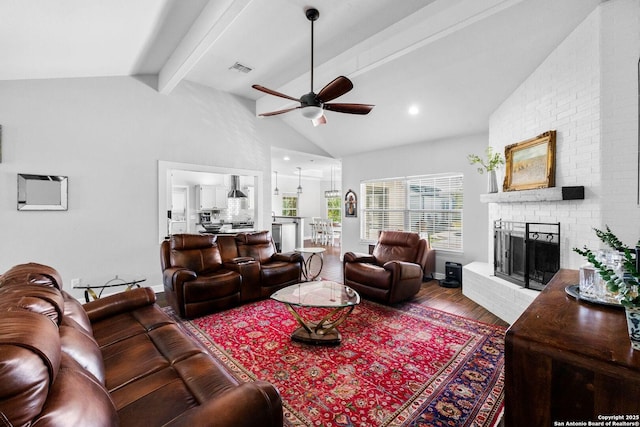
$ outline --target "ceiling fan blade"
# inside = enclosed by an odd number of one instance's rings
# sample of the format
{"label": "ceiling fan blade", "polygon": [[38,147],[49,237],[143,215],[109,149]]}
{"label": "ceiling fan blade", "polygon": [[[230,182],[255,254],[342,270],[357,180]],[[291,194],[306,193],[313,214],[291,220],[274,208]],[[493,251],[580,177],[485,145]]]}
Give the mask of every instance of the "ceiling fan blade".
{"label": "ceiling fan blade", "polygon": [[340,76],[335,79],[329,83],[321,90],[317,96],[317,99],[322,103],[327,102],[339,97],[353,89],[353,84],[348,78],[343,76]]}
{"label": "ceiling fan blade", "polygon": [[329,103],[322,106],[326,110],[343,113],[365,115],[369,113],[373,109],[374,105],[364,104],[342,103]]}
{"label": "ceiling fan blade", "polygon": [[278,110],[270,112],[259,114],[259,116],[265,117],[277,115],[285,113],[292,111],[296,109],[303,108],[300,106],[295,107],[286,109]]}
{"label": "ceiling fan blade", "polygon": [[267,88],[263,86],[259,85],[255,84],[257,85],[252,85],[253,88],[262,92],[272,95],[291,100],[299,102],[300,100],[297,98],[295,98]]}
{"label": "ceiling fan blade", "polygon": [[320,125],[326,124],[327,122],[326,116],[324,114],[317,119],[312,119],[312,124],[313,122],[314,127],[316,127]]}

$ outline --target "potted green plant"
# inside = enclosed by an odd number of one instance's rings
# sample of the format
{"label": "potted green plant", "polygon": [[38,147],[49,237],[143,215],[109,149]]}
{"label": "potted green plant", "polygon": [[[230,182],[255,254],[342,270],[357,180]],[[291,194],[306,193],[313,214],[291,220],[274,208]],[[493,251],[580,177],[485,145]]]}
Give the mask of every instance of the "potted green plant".
{"label": "potted green plant", "polygon": [[494,147],[488,146],[485,150],[486,159],[483,159],[475,154],[468,154],[468,160],[471,165],[479,165],[477,170],[481,175],[487,170],[489,177],[489,186],[488,193],[496,193],[498,190],[495,170],[505,163],[504,159],[501,153],[492,151]]}
{"label": "potted green plant", "polygon": [[606,226],[606,231],[594,228],[597,237],[608,247],[621,255],[620,267],[615,270],[601,259],[591,250],[585,246],[584,249],[573,248],[575,252],[585,257],[596,269],[610,292],[617,294],[617,298],[625,309],[629,334],[632,346],[636,350],[640,350],[640,274],[638,270],[638,261],[640,241],[634,250],[626,245]]}

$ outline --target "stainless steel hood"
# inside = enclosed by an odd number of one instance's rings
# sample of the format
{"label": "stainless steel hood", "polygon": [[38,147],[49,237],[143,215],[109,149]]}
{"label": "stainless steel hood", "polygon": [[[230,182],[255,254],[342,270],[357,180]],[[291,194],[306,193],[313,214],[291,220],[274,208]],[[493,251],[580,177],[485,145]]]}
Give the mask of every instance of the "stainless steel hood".
{"label": "stainless steel hood", "polygon": [[240,177],[236,175],[231,175],[231,182],[230,180],[231,186],[231,190],[228,194],[229,199],[230,198],[244,198],[248,197],[240,190]]}

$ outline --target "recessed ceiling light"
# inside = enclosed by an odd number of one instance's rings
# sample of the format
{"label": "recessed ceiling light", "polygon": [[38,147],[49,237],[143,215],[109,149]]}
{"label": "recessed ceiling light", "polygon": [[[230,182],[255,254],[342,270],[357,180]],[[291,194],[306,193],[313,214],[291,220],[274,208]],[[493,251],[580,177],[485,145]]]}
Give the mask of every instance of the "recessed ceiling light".
{"label": "recessed ceiling light", "polygon": [[419,113],[419,109],[417,105],[413,105],[409,107],[408,112],[411,115],[417,115]]}
{"label": "recessed ceiling light", "polygon": [[288,156],[284,156],[283,160],[288,161],[290,160],[290,157]]}

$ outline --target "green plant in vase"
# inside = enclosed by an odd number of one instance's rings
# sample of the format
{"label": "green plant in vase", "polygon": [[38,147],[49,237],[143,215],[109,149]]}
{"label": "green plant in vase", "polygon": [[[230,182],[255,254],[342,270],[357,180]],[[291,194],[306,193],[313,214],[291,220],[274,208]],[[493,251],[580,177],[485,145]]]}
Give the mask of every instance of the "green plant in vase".
{"label": "green plant in vase", "polygon": [[[574,248],[573,250],[587,259],[596,269],[610,292],[617,294],[617,298],[625,308],[628,331],[632,348],[640,351],[640,296],[638,292],[640,281],[640,275],[638,271],[638,263],[632,254],[632,249],[621,242],[613,232],[606,225],[606,231],[594,229],[598,238],[610,248],[621,255],[620,263],[614,269],[597,256],[586,246],[582,249]],[[635,248],[636,257],[640,256],[639,250],[640,241]]]}
{"label": "green plant in vase", "polygon": [[469,154],[468,159],[470,164],[473,165],[479,164],[480,166],[476,169],[481,175],[485,171],[489,172],[494,171],[498,168],[505,163],[503,156],[498,152],[493,153],[493,147],[488,146],[485,150],[486,160],[482,159],[482,158],[475,154]]}
{"label": "green plant in vase", "polygon": [[493,151],[493,147],[489,146],[485,149],[486,160],[475,154],[470,154],[467,156],[468,160],[471,165],[479,165],[477,171],[482,175],[486,170],[489,175],[489,184],[488,193],[494,193],[498,191],[497,184],[497,180],[495,172],[499,167],[505,163],[504,159],[501,153]]}

